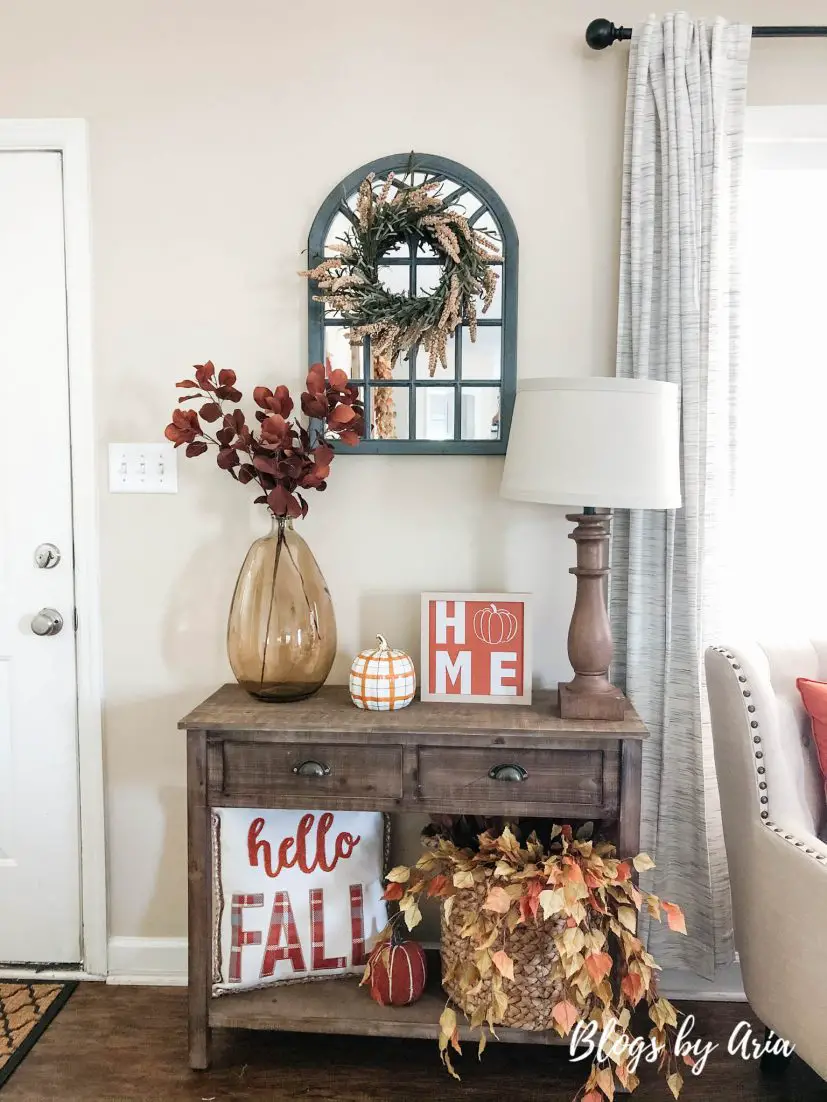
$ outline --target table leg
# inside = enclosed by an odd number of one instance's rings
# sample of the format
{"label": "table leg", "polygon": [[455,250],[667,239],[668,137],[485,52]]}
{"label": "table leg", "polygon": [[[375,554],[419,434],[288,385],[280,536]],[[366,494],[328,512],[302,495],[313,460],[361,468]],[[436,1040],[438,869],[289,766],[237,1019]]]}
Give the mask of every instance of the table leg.
{"label": "table leg", "polygon": [[627,859],[637,855],[640,848],[641,796],[642,768],[642,743],[638,740],[624,740],[622,744],[620,793],[620,812],[618,830],[618,854],[620,858]]}
{"label": "table leg", "polygon": [[188,799],[188,994],[189,1062],[192,1069],[203,1070],[209,1066],[211,1032],[208,1020],[209,1001],[211,997],[212,913],[212,865],[210,809],[207,802],[206,783],[206,732],[194,730],[188,733],[187,759]]}

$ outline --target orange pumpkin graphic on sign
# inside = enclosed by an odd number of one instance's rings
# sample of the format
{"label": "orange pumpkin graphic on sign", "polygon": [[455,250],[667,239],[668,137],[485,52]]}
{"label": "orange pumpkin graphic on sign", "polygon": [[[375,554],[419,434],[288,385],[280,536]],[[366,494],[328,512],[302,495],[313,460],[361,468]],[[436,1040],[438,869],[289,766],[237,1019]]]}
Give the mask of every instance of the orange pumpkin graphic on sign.
{"label": "orange pumpkin graphic on sign", "polygon": [[492,646],[498,646],[511,642],[517,635],[519,628],[519,622],[516,616],[506,609],[498,609],[494,603],[488,607],[480,609],[474,614],[473,623],[474,634],[482,642]]}

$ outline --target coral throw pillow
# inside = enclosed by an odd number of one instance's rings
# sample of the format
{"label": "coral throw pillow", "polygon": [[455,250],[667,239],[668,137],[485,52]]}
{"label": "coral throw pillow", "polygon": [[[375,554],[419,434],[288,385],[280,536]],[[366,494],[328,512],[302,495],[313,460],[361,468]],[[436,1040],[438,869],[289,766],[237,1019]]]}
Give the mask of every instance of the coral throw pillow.
{"label": "coral throw pillow", "polygon": [[796,683],[806,710],[811,720],[813,736],[823,777],[825,781],[825,791],[827,795],[827,683],[815,681],[803,678],[799,678]]}
{"label": "coral throw pillow", "polygon": [[218,994],[281,983],[361,973],[375,938],[387,923],[387,904],[382,900],[387,844],[387,820],[381,813],[220,808],[213,811],[213,846],[215,890],[213,944],[214,992]]}

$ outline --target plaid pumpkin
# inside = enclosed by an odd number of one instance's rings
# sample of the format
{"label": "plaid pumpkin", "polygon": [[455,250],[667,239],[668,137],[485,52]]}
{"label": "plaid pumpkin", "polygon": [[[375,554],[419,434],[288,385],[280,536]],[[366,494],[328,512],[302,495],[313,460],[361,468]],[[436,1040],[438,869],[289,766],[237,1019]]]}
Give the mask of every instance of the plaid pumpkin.
{"label": "plaid pumpkin", "polygon": [[349,684],[352,701],[359,709],[380,711],[401,709],[413,700],[416,687],[416,675],[412,659],[404,652],[390,648],[383,636],[378,635],[379,647],[369,651],[363,651],[354,660],[351,668]]}

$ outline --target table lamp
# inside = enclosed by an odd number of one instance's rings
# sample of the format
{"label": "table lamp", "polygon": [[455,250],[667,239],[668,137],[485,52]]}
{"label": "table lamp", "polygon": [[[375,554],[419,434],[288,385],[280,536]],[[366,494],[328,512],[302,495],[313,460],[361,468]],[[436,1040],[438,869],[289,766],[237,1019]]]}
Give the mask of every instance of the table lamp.
{"label": "table lamp", "polygon": [[611,631],[606,604],[607,550],[612,508],[674,509],[680,506],[678,385],[652,380],[589,377],[523,380],[516,397],[501,487],[501,496],[521,501],[582,506],[582,512],[566,515],[576,526],[570,536],[577,545],[577,566],[569,570],[577,579],[575,604],[568,635],[568,654],[575,678],[559,685],[562,718],[622,720],[626,698],[607,678],[612,656]]}

